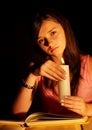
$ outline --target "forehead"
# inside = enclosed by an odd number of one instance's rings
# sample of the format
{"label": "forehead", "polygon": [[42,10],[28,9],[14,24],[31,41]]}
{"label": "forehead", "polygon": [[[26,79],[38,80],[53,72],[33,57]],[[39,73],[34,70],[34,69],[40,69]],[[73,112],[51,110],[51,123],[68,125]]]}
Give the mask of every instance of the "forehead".
{"label": "forehead", "polygon": [[43,20],[42,24],[40,29],[41,31],[41,28],[47,28],[55,26],[58,27],[56,26],[61,26],[57,21],[49,19],[45,20]]}
{"label": "forehead", "polygon": [[47,20],[43,20],[39,33],[39,35],[43,33],[43,31],[49,32],[51,29],[58,28],[62,28],[63,29],[60,23],[54,20],[50,19],[45,19]]}

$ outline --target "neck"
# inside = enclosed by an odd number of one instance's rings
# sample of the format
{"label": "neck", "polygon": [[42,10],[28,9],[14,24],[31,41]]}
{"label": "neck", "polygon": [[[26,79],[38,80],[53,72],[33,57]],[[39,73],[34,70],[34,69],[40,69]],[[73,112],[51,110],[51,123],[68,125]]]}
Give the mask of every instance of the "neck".
{"label": "neck", "polygon": [[55,63],[60,64],[61,64],[61,57],[63,56],[59,55],[57,56],[53,56],[52,58]]}

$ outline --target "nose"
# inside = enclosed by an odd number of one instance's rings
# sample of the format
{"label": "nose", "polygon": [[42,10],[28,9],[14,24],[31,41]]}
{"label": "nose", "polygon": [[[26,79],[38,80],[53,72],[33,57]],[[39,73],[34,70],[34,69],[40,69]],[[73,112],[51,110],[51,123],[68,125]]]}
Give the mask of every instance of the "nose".
{"label": "nose", "polygon": [[52,41],[48,38],[43,39],[45,40],[44,45],[47,46],[52,46]]}
{"label": "nose", "polygon": [[47,46],[49,45],[48,39],[47,41],[47,38],[44,38],[44,42],[45,40],[44,45]]}

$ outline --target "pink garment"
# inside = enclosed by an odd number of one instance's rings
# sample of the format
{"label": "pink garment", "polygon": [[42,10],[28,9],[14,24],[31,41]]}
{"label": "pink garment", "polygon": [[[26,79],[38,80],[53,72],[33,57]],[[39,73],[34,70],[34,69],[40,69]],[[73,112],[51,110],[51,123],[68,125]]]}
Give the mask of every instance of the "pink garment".
{"label": "pink garment", "polygon": [[[57,93],[52,91],[52,89],[44,87],[42,80],[43,80],[43,76],[40,80],[39,84],[39,88],[37,89],[41,90],[38,92],[40,92],[41,102],[42,108],[44,112],[47,112],[59,114],[65,114],[70,113],[72,112],[68,110],[59,103],[59,98]],[[86,55],[82,57],[81,68],[81,72],[80,72],[83,78],[81,80],[80,78],[80,83],[79,83],[77,95],[81,97],[87,102],[92,102],[92,76],[90,74],[89,69],[88,65],[89,67],[89,55]]]}
{"label": "pink garment", "polygon": [[80,83],[78,87],[78,90],[77,95],[81,97],[83,97],[83,99],[87,102],[92,102],[92,77],[90,73],[89,66],[89,55],[86,55],[82,57],[81,72],[80,72],[83,78],[81,80],[80,78]]}

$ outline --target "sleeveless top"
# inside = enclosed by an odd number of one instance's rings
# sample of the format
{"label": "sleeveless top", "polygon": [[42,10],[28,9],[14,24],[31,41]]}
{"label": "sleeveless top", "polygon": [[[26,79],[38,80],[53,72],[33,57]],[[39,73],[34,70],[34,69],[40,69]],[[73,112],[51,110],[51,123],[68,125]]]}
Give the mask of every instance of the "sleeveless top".
{"label": "sleeveless top", "polygon": [[[38,86],[40,98],[41,106],[42,111],[45,112],[59,114],[63,114],[74,113],[68,110],[60,104],[59,99],[58,93],[54,92],[51,88],[47,88],[44,86],[42,81],[44,77],[41,77],[39,81],[39,86]],[[75,95],[82,97],[85,101],[86,102],[92,102],[92,77],[89,70],[89,55],[84,55],[86,56],[82,56],[81,63],[81,69],[80,73],[82,77],[83,78],[80,78],[78,89],[77,94]]]}

